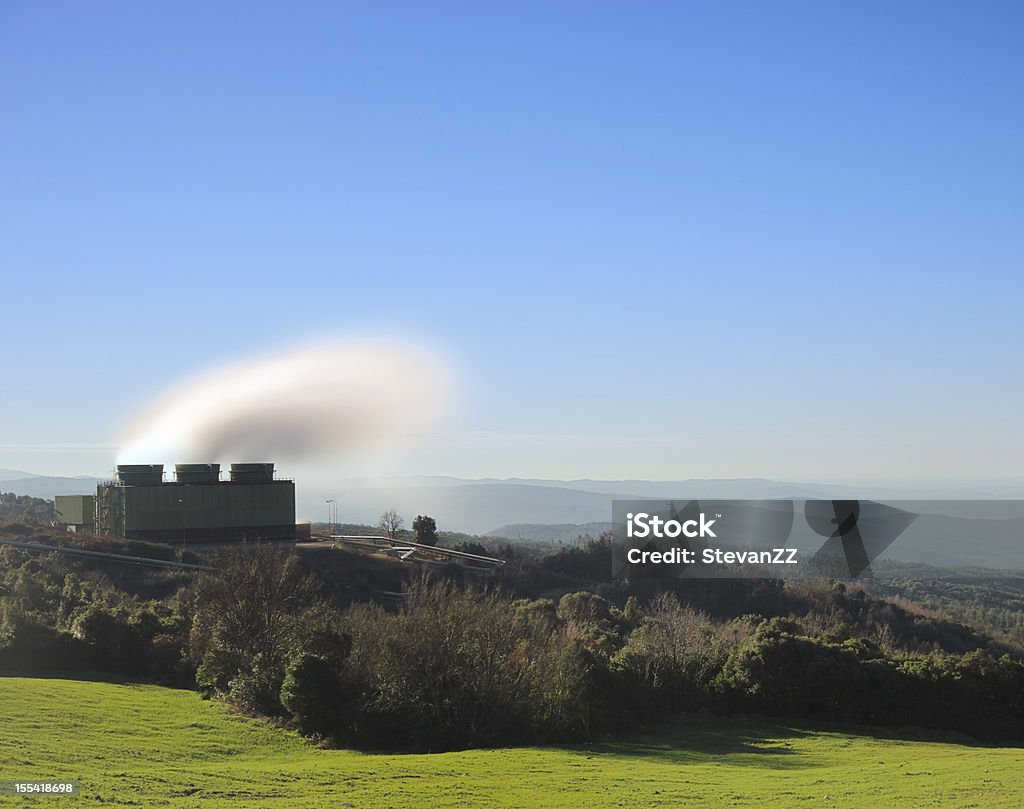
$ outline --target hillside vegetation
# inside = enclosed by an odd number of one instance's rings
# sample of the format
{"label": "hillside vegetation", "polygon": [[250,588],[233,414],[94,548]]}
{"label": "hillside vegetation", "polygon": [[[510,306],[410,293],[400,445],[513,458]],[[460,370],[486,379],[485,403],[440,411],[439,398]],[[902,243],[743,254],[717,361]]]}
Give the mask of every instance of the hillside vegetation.
{"label": "hillside vegetation", "polygon": [[480,750],[428,755],[386,755],[314,748],[293,732],[239,716],[216,701],[204,701],[192,692],[158,687],[49,679],[0,678],[0,700],[6,713],[0,728],[0,765],[5,779],[80,779],[83,793],[75,798],[22,798],[19,806],[53,806],[276,807],[538,807],[785,807],[830,806],[850,808],[1019,807],[1024,799],[1024,751],[976,745],[959,740],[926,741],[884,732],[821,732],[796,725],[706,718],[664,727],[659,732],[581,746]]}
{"label": "hillside vegetation", "polygon": [[[956,730],[992,742],[1024,741],[1024,664],[1019,646],[935,614],[929,616],[834,581],[793,585],[761,580],[715,582],[627,581],[628,590],[596,579],[609,571],[607,540],[601,539],[534,561],[510,558],[495,585],[482,590],[454,566],[406,583],[406,592],[387,605],[362,600],[352,567],[335,581],[333,566],[264,546],[240,546],[216,559],[217,572],[155,571],[127,576],[133,565],[102,571],[71,557],[0,548],[0,672],[12,675],[96,674],[192,687],[227,699],[243,711],[290,723],[308,736],[359,749],[401,749],[418,752],[594,740],[704,709],[727,715],[763,714],[793,721],[811,720]],[[540,598],[533,585],[572,575],[595,578]],[[350,556],[327,546],[313,555],[332,559]]]}
{"label": "hillside vegetation", "polygon": [[12,492],[0,492],[0,520],[17,520],[34,523],[48,523],[56,518],[54,502],[26,495],[19,495]]}

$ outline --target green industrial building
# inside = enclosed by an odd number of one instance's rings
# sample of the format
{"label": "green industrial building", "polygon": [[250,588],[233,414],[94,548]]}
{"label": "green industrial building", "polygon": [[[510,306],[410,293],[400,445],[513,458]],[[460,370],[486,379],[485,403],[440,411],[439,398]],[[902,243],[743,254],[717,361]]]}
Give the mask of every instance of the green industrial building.
{"label": "green industrial building", "polygon": [[77,519],[90,515],[96,533],[107,536],[182,544],[194,544],[244,540],[295,540],[295,482],[275,478],[273,464],[265,463],[231,464],[228,478],[221,481],[220,464],[176,464],[173,481],[164,480],[163,465],[118,465],[116,480],[98,485],[95,497],[60,498],[57,508],[60,521],[73,530],[93,530],[93,525],[83,529]]}
{"label": "green industrial building", "polygon": [[58,522],[66,527],[69,531],[83,533],[93,533],[95,529],[95,499],[93,495],[56,495],[54,499],[56,516]]}

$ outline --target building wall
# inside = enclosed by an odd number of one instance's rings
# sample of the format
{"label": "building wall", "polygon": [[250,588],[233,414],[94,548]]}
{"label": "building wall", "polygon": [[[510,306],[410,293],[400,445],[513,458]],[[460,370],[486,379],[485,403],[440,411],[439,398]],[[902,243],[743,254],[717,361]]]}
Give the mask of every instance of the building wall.
{"label": "building wall", "polygon": [[233,483],[187,484],[167,483],[149,486],[103,486],[98,493],[100,499],[101,531],[119,536],[177,542],[204,542],[246,538],[293,539],[295,535],[295,490],[293,481],[275,481],[263,483]]}
{"label": "building wall", "polygon": [[94,522],[94,495],[55,495],[55,507],[57,522],[61,524],[79,526],[92,526]]}

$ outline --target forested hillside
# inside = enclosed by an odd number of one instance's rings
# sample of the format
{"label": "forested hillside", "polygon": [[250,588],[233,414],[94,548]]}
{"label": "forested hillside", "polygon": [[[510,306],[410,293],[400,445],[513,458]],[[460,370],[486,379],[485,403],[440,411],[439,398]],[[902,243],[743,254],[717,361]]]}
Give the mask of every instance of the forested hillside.
{"label": "forested hillside", "polygon": [[49,523],[55,519],[54,501],[25,495],[18,495],[7,492],[0,492],[0,520],[9,521],[23,521],[37,523]]}
{"label": "forested hillside", "polygon": [[[607,537],[536,559],[511,554],[500,575],[485,584],[452,565],[425,577],[401,562],[323,547],[302,554],[247,544],[210,559],[217,572],[151,570],[0,547],[0,671],[10,674],[84,672],[178,684],[222,697],[242,710],[290,722],[304,733],[350,746],[438,750],[490,745],[585,740],[703,709],[722,714],[760,713],[781,717],[960,730],[985,739],[1024,740],[1024,649],[1006,629],[1008,618],[987,624],[984,613],[971,613],[971,621],[903,597],[882,598],[859,586],[827,581],[787,584],[771,580],[610,582]],[[46,528],[34,532],[35,541],[48,541]]]}

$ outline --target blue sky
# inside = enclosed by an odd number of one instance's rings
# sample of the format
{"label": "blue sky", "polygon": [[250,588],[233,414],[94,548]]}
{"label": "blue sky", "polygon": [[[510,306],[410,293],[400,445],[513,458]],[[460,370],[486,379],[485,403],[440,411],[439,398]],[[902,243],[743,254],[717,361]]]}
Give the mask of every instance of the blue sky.
{"label": "blue sky", "polygon": [[107,470],[122,426],[149,398],[177,379],[226,361],[325,337],[382,333],[428,344],[448,355],[461,380],[456,410],[424,447],[384,467],[423,474],[616,478],[765,477],[804,480],[1020,478],[1022,373],[1024,51],[1018,45],[1024,9],[1017,3],[133,3],[7,3],[0,5],[0,239],[2,374],[0,465],[68,475]]}

